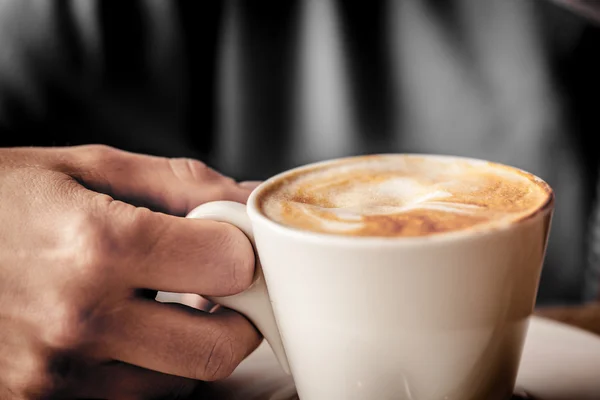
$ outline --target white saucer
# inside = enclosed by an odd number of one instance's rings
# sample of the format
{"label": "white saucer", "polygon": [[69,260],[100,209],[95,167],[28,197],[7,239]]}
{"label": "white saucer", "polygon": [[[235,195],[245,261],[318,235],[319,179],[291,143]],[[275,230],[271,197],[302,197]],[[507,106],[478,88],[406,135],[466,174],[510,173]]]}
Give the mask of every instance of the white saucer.
{"label": "white saucer", "polygon": [[517,385],[535,398],[545,400],[600,400],[600,337],[583,330],[543,318],[534,317],[531,322],[523,354],[517,381]]}
{"label": "white saucer", "polygon": [[[600,337],[566,325],[538,317],[533,317],[526,342],[516,386],[538,400],[600,400]],[[298,399],[292,378],[284,374],[267,344],[263,343],[256,351],[243,362],[229,379],[212,385],[214,392],[211,398],[222,400],[291,400]]]}

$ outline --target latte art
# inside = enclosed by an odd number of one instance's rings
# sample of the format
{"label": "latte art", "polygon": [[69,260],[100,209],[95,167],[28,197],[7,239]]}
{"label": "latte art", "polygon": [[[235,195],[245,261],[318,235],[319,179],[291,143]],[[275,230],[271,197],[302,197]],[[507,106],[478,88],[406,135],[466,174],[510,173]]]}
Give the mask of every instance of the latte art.
{"label": "latte art", "polygon": [[474,229],[486,224],[511,222],[525,217],[543,205],[549,198],[549,187],[536,178],[519,170],[492,163],[447,157],[396,155],[351,158],[304,169],[276,181],[262,192],[259,198],[261,211],[273,221],[292,227],[326,233],[363,236],[421,236],[466,229]]}

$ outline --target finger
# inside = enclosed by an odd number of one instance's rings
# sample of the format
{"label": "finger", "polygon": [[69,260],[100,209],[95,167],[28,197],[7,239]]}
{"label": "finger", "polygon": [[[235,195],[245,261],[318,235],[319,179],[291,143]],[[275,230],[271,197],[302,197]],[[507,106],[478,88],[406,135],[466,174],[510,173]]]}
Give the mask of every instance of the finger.
{"label": "finger", "polygon": [[251,243],[241,231],[232,225],[208,220],[187,219],[154,212],[147,209],[137,208],[121,202],[107,200],[98,213],[104,217],[104,229],[97,234],[91,245],[98,247],[97,242],[102,241],[106,242],[100,248],[98,257],[112,257],[102,263],[116,263],[119,268],[120,279],[132,289],[140,288],[172,292],[219,296],[235,294],[244,290],[251,284],[254,273],[254,254]]}
{"label": "finger", "polygon": [[145,368],[165,373],[199,380],[210,381],[224,378],[230,375],[234,368],[257,347],[261,340],[258,332],[252,324],[242,316],[230,310],[222,309],[218,312],[211,314],[177,304],[164,304],[136,298],[129,306],[118,311],[113,317],[110,328],[103,339],[108,357]]}
{"label": "finger", "polygon": [[197,206],[210,201],[227,200],[245,203],[252,190],[219,173],[197,160],[181,158],[167,158],[143,155],[127,152],[104,146],[93,145],[91,146],[77,146],[61,149],[67,155],[67,173],[77,179],[85,186],[90,189],[130,203],[175,215],[183,216]]}
{"label": "finger", "polygon": [[240,186],[246,189],[253,190],[257,187],[263,182],[259,181],[243,181],[245,182],[240,182],[239,185]]}
{"label": "finger", "polygon": [[201,382],[190,379],[162,373],[119,362],[111,362],[93,368],[87,369],[78,374],[77,379],[73,383],[72,387],[68,388],[56,397],[65,398],[95,398],[118,399],[180,399],[188,397]]}

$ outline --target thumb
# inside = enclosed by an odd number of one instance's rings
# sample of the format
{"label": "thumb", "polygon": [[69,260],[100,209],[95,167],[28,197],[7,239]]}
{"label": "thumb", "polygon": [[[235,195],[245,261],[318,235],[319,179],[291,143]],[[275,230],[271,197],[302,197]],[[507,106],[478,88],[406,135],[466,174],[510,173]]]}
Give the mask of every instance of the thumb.
{"label": "thumb", "polygon": [[139,206],[143,206],[170,214],[183,216],[200,204],[218,200],[227,200],[245,203],[252,190],[252,185],[240,185],[232,179],[221,174],[199,161],[185,158],[168,158],[136,154],[101,145],[89,145],[64,148],[67,173],[89,189],[110,195],[115,198]]}

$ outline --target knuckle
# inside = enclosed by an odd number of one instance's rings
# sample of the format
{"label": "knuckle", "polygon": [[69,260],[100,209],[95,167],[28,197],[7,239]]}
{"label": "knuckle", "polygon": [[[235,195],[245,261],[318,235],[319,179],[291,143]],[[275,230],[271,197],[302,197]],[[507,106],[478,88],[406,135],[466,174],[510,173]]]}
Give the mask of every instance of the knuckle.
{"label": "knuckle", "polygon": [[169,235],[169,230],[172,225],[150,209],[142,207],[131,207],[124,203],[118,202],[114,202],[113,206],[114,210],[111,215],[111,221],[119,221],[119,228],[115,231],[113,228],[113,233],[102,248],[102,251],[112,254],[117,259],[109,265],[123,264],[124,260],[128,260],[139,265],[141,260],[145,260],[149,257],[155,255],[157,249],[163,241],[164,237]]}
{"label": "knuckle", "polygon": [[69,301],[65,300],[60,303],[54,305],[50,323],[45,327],[44,334],[46,344],[52,348],[57,349],[63,349],[67,350],[76,348],[86,336],[86,321],[84,309],[80,308]]}
{"label": "knuckle", "polygon": [[216,236],[218,250],[216,253],[228,258],[226,260],[227,265],[222,269],[225,273],[223,278],[225,282],[223,286],[228,289],[226,294],[233,294],[241,292],[249,287],[253,279],[255,258],[252,246],[245,234],[235,227],[229,224],[222,224],[222,229],[219,230],[220,234]]}
{"label": "knuckle", "polygon": [[182,181],[200,181],[210,179],[216,172],[214,171],[205,164],[197,160],[188,158],[172,158],[167,160],[174,175]]}
{"label": "knuckle", "polygon": [[[126,224],[121,230],[123,235],[126,235],[130,238],[135,238],[138,240],[144,240],[146,244],[145,248],[151,248],[160,237],[163,230],[167,228],[167,224],[162,223],[161,218],[156,218],[156,214],[148,208],[138,207],[134,208],[127,208],[123,214],[127,214],[117,218]],[[119,241],[119,243],[126,243],[126,237]]]}
{"label": "knuckle", "polygon": [[75,154],[75,158],[79,167],[76,175],[81,177],[84,181],[89,180],[99,183],[102,182],[103,189],[110,190],[110,182],[105,181],[102,177],[104,175],[101,171],[108,170],[115,172],[124,171],[130,168],[130,159],[125,151],[105,145],[97,144],[81,146]]}
{"label": "knuckle", "polygon": [[84,212],[71,218],[66,230],[65,246],[69,249],[66,252],[68,258],[75,270],[79,274],[83,274],[85,279],[101,279],[103,275],[107,273],[106,269],[110,264],[109,258],[113,256],[115,251],[118,247],[116,238],[111,234],[111,230],[107,228],[102,218]]}
{"label": "knuckle", "polygon": [[86,162],[90,162],[92,166],[93,165],[100,165],[109,166],[113,168],[118,165],[118,161],[122,159],[123,152],[113,147],[101,144],[93,144],[89,145],[81,146],[81,155]]}
{"label": "knuckle", "polygon": [[[118,221],[121,229],[128,226],[135,230],[146,227],[152,214],[149,208],[141,207],[133,207],[126,203],[117,200],[113,200],[107,205],[106,216],[109,221]],[[129,235],[129,232],[125,233]]]}
{"label": "knuckle", "polygon": [[52,348],[63,349],[74,349],[91,331],[87,327],[97,307],[99,307],[98,295],[103,289],[110,286],[110,281],[114,279],[114,264],[115,256],[114,252],[116,240],[104,226],[103,219],[86,212],[77,212],[69,216],[68,221],[61,229],[61,243],[58,258],[55,263],[58,274],[54,284],[49,287],[47,294],[51,300],[44,308],[44,318],[39,322],[44,324],[42,331],[46,344]]}
{"label": "knuckle", "polygon": [[119,153],[119,150],[113,147],[107,145],[101,144],[92,144],[88,145],[80,146],[83,151],[97,159],[101,160],[105,157],[114,157],[114,155]]}
{"label": "knuckle", "polygon": [[224,379],[230,376],[236,366],[235,359],[234,343],[231,337],[221,331],[213,333],[209,338],[208,343],[204,357],[198,362],[194,372],[195,378],[207,381],[212,381]]}

